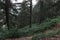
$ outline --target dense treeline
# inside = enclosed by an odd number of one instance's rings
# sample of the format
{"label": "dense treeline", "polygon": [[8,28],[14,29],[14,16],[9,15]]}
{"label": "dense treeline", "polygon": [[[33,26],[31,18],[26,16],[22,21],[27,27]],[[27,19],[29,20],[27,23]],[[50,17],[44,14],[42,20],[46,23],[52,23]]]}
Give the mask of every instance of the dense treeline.
{"label": "dense treeline", "polygon": [[[60,1],[58,0],[52,1],[54,0],[48,1],[50,0],[38,0],[37,4],[33,7],[35,8],[32,8],[33,12],[32,10],[32,24],[37,23],[35,24],[39,24],[45,20],[45,19],[54,18],[58,16],[60,16],[60,8],[59,10],[60,6]],[[22,27],[26,26],[30,24],[30,3],[29,2],[31,1],[27,0],[29,1],[23,1],[23,2],[19,4],[15,4],[10,1],[12,3],[8,3],[10,4],[10,7],[8,7],[9,9],[9,14],[8,12],[9,17],[8,15],[9,22],[9,26],[13,27],[11,26],[18,27]],[[0,0],[0,5],[1,3],[0,10],[0,15],[1,13],[0,19],[1,23],[0,21],[1,25],[0,26],[6,25],[6,17],[4,9],[5,11],[4,7],[5,9],[5,5],[4,1],[6,0],[2,1]],[[17,6],[18,5],[20,6]],[[18,9],[18,7],[19,7],[19,8]],[[2,20],[2,21],[1,22],[1,20]]]}
{"label": "dense treeline", "polygon": [[[60,5],[60,1],[58,0],[57,2],[56,0],[54,1],[49,0],[51,1],[47,0],[44,0],[46,1],[38,1],[37,5],[33,8],[34,21],[35,22],[40,23],[47,18],[55,18],[56,16],[60,16],[60,12],[59,14],[60,8],[59,10]],[[35,19],[36,19],[36,20],[35,21]]]}

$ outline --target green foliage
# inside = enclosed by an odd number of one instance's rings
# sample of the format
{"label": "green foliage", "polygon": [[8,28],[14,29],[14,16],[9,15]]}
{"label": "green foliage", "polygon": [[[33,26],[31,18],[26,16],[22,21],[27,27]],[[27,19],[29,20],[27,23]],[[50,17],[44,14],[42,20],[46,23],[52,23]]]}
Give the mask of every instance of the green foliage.
{"label": "green foliage", "polygon": [[[43,20],[47,18],[47,17],[50,18],[55,18],[56,16],[60,16],[60,1],[59,0],[55,1],[57,0],[52,1],[52,0],[51,1],[47,0],[42,0],[44,1],[39,0],[38,2],[33,9],[33,18],[34,22],[38,23],[43,22]],[[36,20],[35,21],[35,19],[36,19]],[[39,21],[38,22],[38,20],[39,20]]]}
{"label": "green foliage", "polygon": [[60,34],[60,29],[55,29],[57,30],[51,30],[51,33],[50,31],[46,33],[44,33],[38,34],[38,35],[33,37],[32,40],[39,40],[43,38],[53,37],[59,34]]}
{"label": "green foliage", "polygon": [[[57,17],[57,18],[49,20],[49,21],[44,22],[39,25],[40,24],[32,24],[32,27],[30,29],[29,25],[23,28],[19,29],[15,28],[11,28],[8,30],[7,28],[3,29],[1,27],[0,32],[0,38],[7,38],[20,37],[30,35],[32,35],[36,33],[40,33],[45,31],[46,30],[53,28],[56,23],[60,22],[60,17]],[[42,34],[41,34],[42,37],[45,37],[45,33],[44,35]],[[53,34],[49,35],[50,36],[54,35],[56,34],[51,33]],[[57,32],[58,35],[60,32]],[[55,32],[54,31],[54,33],[55,33]],[[50,33],[49,32],[49,34],[50,34]],[[47,34],[46,33],[46,35],[47,35]],[[38,38],[38,37],[37,36],[37,38]],[[40,38],[40,37],[39,36],[39,38]]]}
{"label": "green foliage", "polygon": [[7,36],[9,32],[7,28],[6,29],[0,28],[0,38],[3,39],[7,38],[9,36]]}
{"label": "green foliage", "polygon": [[[33,37],[32,40],[38,40],[42,38],[45,38],[55,36],[56,34],[60,34],[60,29],[56,30],[52,30],[50,33],[50,31],[46,33],[43,33]],[[56,17],[58,18],[53,19],[46,23],[47,22],[43,23],[42,23],[41,27],[42,26],[41,28],[45,27],[44,28],[46,29],[51,27],[51,24],[53,26],[58,23],[60,22],[60,17]],[[45,25],[44,26],[44,24],[45,24]]]}
{"label": "green foliage", "polygon": [[31,35],[35,33],[43,32],[44,31],[52,28],[52,26],[53,28],[55,24],[59,22],[60,22],[60,17],[58,17],[54,19],[49,20],[51,21],[44,22],[39,25],[37,24],[33,24],[31,28],[29,28],[29,26],[24,27],[26,28],[18,29],[17,34],[18,32],[18,35],[22,36]]}

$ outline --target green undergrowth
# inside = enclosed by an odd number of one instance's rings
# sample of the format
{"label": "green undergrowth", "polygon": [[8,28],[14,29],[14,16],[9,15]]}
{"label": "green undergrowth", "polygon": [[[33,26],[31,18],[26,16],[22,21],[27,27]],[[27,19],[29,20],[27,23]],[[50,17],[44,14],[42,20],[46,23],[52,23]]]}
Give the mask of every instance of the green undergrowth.
{"label": "green undergrowth", "polygon": [[57,36],[55,35],[60,35],[60,28],[58,29],[49,31],[46,33],[42,33],[35,36],[33,36],[32,40],[39,40],[43,38],[47,38]]}
{"label": "green undergrowth", "polygon": [[14,31],[10,30],[11,32],[10,33],[10,37],[20,37],[30,35],[32,35],[36,33],[40,33],[46,31],[44,30],[48,30],[52,28],[53,28],[56,23],[60,22],[60,17],[54,19],[52,19],[46,22],[41,23],[40,25],[36,24],[32,24],[32,27],[30,29],[29,25],[24,28],[23,28],[16,30],[12,30]]}
{"label": "green undergrowth", "polygon": [[0,38],[12,38],[17,37],[15,38],[20,37],[30,35],[32,35],[36,33],[40,33],[45,31],[46,30],[52,29],[54,26],[56,24],[60,22],[60,17],[58,17],[47,21],[45,21],[39,25],[37,24],[32,24],[32,27],[30,29],[29,25],[25,27],[20,29],[16,29],[15,27],[15,29],[13,28],[9,30],[7,28],[5,29],[0,29]]}
{"label": "green undergrowth", "polygon": [[60,22],[60,17],[54,19],[52,19],[46,22],[41,23],[40,25],[35,24],[34,23],[30,29],[28,25],[27,27],[20,29],[18,29],[17,34],[18,32],[20,36],[31,35],[35,33],[45,32],[43,31],[47,30],[52,29],[55,25],[56,24]]}
{"label": "green undergrowth", "polygon": [[[43,33],[33,37],[32,40],[40,40],[42,38],[52,37],[52,36],[55,36],[56,34],[60,34],[60,29],[56,30],[55,31],[53,30],[51,32],[50,31],[46,33]],[[56,24],[60,22],[60,17],[51,20],[47,23],[48,25],[46,27],[49,27],[49,26],[51,27],[50,25],[54,26]],[[43,25],[39,25],[42,26],[41,28],[45,27],[46,24],[46,22],[45,23],[42,23]],[[51,24],[49,25],[49,24]],[[44,25],[45,24],[45,25]],[[53,25],[52,24],[53,24]]]}

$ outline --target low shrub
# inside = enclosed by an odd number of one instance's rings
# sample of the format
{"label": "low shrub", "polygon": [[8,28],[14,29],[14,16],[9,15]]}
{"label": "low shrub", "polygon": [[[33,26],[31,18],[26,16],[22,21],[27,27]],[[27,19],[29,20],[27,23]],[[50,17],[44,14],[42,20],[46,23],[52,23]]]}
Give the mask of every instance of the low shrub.
{"label": "low shrub", "polygon": [[51,30],[51,33],[50,31],[46,33],[42,33],[35,36],[33,36],[32,40],[39,40],[43,38],[46,38],[53,37],[60,34],[60,29],[55,29],[57,30]]}
{"label": "low shrub", "polygon": [[60,17],[57,18],[53,19],[52,19],[48,21],[41,23],[40,25],[36,24],[32,24],[32,27],[30,29],[29,25],[25,27],[20,29],[15,28],[9,29],[11,30],[5,29],[0,29],[0,38],[10,38],[19,37],[23,36],[32,35],[35,33],[39,33],[44,32],[44,31],[52,28],[52,26],[53,28],[55,24],[59,22],[60,22]]}

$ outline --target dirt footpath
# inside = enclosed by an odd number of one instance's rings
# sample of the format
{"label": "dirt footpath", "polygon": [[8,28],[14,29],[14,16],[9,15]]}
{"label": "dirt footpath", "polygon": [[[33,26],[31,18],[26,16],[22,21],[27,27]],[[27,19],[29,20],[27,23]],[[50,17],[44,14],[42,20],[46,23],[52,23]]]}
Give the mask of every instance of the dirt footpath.
{"label": "dirt footpath", "polygon": [[7,39],[5,40],[31,40],[32,38],[32,36],[28,37],[25,37],[19,38]]}

